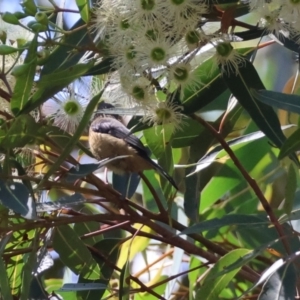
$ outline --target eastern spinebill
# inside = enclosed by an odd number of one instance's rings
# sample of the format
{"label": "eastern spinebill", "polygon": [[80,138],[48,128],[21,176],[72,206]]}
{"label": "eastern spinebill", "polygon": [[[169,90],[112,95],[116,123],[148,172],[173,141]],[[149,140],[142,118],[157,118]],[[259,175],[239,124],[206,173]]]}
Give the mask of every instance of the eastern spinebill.
{"label": "eastern spinebill", "polygon": [[115,160],[107,164],[107,167],[114,172],[118,174],[133,172],[138,173],[145,170],[154,169],[167,179],[177,190],[178,188],[173,178],[166,173],[160,166],[151,159],[149,151],[136,136],[132,134],[128,128],[112,116],[98,115],[93,121],[90,126],[89,133],[89,143],[91,151],[96,159],[102,160],[106,158],[112,158],[114,157],[128,155],[128,157]]}

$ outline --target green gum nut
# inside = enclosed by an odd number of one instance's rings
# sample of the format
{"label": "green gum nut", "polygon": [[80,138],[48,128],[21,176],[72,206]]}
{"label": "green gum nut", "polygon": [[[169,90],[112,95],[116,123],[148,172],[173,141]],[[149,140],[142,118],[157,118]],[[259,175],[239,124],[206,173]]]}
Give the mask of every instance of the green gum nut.
{"label": "green gum nut", "polygon": [[30,21],[27,25],[32,31],[36,33],[41,32],[43,32],[47,30],[47,26],[38,22],[34,21]]}
{"label": "green gum nut", "polygon": [[48,58],[50,54],[50,50],[46,49],[41,49],[43,50],[38,51],[37,56],[38,56],[37,63],[39,65],[44,65]]}
{"label": "green gum nut", "polygon": [[39,12],[35,14],[35,18],[37,22],[42,24],[44,25],[48,25],[48,19],[47,15],[43,12]]}

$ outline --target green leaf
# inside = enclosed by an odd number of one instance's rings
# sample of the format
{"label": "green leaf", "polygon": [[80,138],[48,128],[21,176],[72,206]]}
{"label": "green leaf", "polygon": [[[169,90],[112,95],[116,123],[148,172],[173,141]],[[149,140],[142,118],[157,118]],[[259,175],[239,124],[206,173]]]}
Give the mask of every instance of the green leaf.
{"label": "green leaf", "polygon": [[8,149],[12,149],[16,147],[22,147],[26,145],[28,143],[33,142],[36,137],[37,127],[38,126],[30,115],[20,115],[20,116],[15,119],[14,119],[13,123],[7,133],[3,136],[3,133],[0,133],[0,141],[1,147]]}
{"label": "green leaf", "polygon": [[205,221],[199,223],[187,228],[180,233],[180,235],[184,234],[199,233],[210,230],[223,227],[224,226],[236,225],[241,226],[246,226],[259,227],[263,225],[263,227],[266,227],[264,226],[270,222],[266,219],[263,219],[257,216],[251,215],[244,215],[233,214],[229,215],[226,215],[221,218],[218,218]]}
{"label": "green leaf", "polygon": [[292,221],[293,220],[299,220],[300,218],[300,209],[297,209],[292,211],[288,214],[285,214],[281,216],[278,220],[280,223],[281,224]]}
{"label": "green leaf", "polygon": [[[71,29],[70,27],[71,34],[65,35],[62,41],[62,45],[58,46],[51,54],[47,60],[41,72],[41,77],[47,74],[51,74],[56,71],[64,70],[76,65],[80,59],[86,52],[85,48],[91,41],[84,21],[81,18],[78,22],[77,21]],[[83,47],[81,51],[75,49],[77,48]]]}
{"label": "green leaf", "polygon": [[9,282],[4,261],[3,260],[1,256],[0,261],[0,284],[1,296],[3,299],[12,300],[13,300],[10,289]]}
{"label": "green leaf", "polygon": [[39,81],[37,83],[37,88],[40,89],[45,89],[50,87],[53,88],[58,86],[60,87],[64,87],[77,78],[81,76],[93,65],[93,61],[89,62],[91,63],[85,64],[77,64],[75,65],[62,70],[58,70],[50,74],[45,75],[41,77]]}
{"label": "green leaf", "polygon": [[295,165],[292,163],[291,163],[288,170],[287,185],[286,183],[285,192],[284,211],[288,214],[290,214],[293,208],[294,204],[295,195],[296,193],[298,180],[297,179],[298,168],[296,169]]}
{"label": "green leaf", "polygon": [[298,95],[290,94],[286,94],[278,92],[265,90],[265,89],[262,90],[258,88],[256,90],[252,90],[252,93],[256,99],[263,103],[281,109],[300,114],[300,96]]}
{"label": "green leaf", "polygon": [[207,275],[204,279],[203,284],[196,294],[195,300],[203,300],[201,299],[210,300],[216,300],[220,299],[219,295],[227,286],[232,279],[241,268],[242,267],[237,267],[237,268],[225,274],[218,276],[218,273],[222,272],[223,269],[237,261],[240,257],[245,255],[251,252],[251,250],[245,249],[235,249],[223,256],[219,260],[209,271]]}
{"label": "green leaf", "polygon": [[119,296],[119,300],[129,300],[130,298],[130,284],[126,281],[129,280],[130,273],[129,270],[129,261],[127,260],[122,268],[120,276]]}
{"label": "green leaf", "polygon": [[[82,236],[86,234],[97,233],[99,230],[99,223],[90,221],[91,222],[87,222],[77,223],[74,225],[74,230],[77,234],[78,236]],[[98,234],[98,235],[91,236],[83,240],[86,245],[90,245],[92,246],[102,240],[102,234]]]}
{"label": "green leaf", "polygon": [[[288,277],[291,281],[293,287],[296,291],[295,280],[295,274],[294,266],[292,262],[297,259],[300,254],[299,250],[298,252],[294,253],[285,258],[282,258],[276,261],[268,268],[264,272],[261,276],[259,280],[249,289],[241,295],[240,300],[242,298],[252,290],[262,283],[269,280],[274,275],[272,280],[274,283],[274,279],[277,283],[274,285],[272,282],[267,289],[270,289],[271,295],[276,295],[275,298],[266,298],[269,299],[283,299],[281,300],[290,299],[294,299],[294,297],[282,298],[282,294],[290,295],[294,291],[286,291],[283,287],[283,281],[286,287],[290,285],[284,277]],[[284,266],[285,266],[282,273],[275,275],[278,271],[278,270]],[[260,296],[264,296],[261,293]],[[276,298],[279,296],[281,298]]]}
{"label": "green leaf", "polygon": [[51,97],[60,91],[65,87],[76,79],[77,79],[81,76],[93,65],[93,61],[89,62],[91,63],[85,64],[78,64],[69,68],[52,73],[48,75],[43,75],[37,83],[37,90],[34,94],[29,100],[27,104],[20,113],[27,113],[31,111],[36,108]]}
{"label": "green leaf", "polygon": [[95,163],[87,164],[79,164],[73,167],[69,170],[67,174],[66,181],[71,182],[73,182],[89,174],[93,173],[93,172],[111,162],[119,159],[129,157],[126,155],[122,156],[119,156],[111,158],[107,158],[100,161],[100,163],[94,164]]}
{"label": "green leaf", "polygon": [[100,290],[105,290],[107,286],[107,285],[101,283],[97,283],[95,282],[93,283],[80,283],[72,284],[68,283],[63,285],[58,291],[58,292],[63,291],[81,291]]}
{"label": "green leaf", "polygon": [[[151,290],[157,294],[160,295],[164,295],[165,291],[166,291],[166,287],[168,280],[168,276],[164,275],[162,276],[160,276],[155,283],[162,282],[164,282],[163,283],[156,286],[152,289]],[[141,292],[134,295],[134,300],[157,300],[157,297],[152,294],[148,292]]]}
{"label": "green leaf", "polygon": [[[101,272],[101,279],[95,280],[90,280],[86,279],[81,276],[79,278],[78,283],[99,283],[103,284],[107,286],[112,275],[114,270],[112,266],[116,264],[118,257],[120,239],[109,239],[107,238],[102,240],[92,247],[97,250],[101,255],[98,254],[93,256],[95,260],[98,264],[100,268]],[[103,299],[101,298],[105,292],[105,288],[100,290],[79,291],[77,294],[86,300]],[[108,260],[111,263],[107,263]]]}
{"label": "green leaf", "polygon": [[[201,205],[200,207],[201,211],[211,207],[214,203],[225,196],[225,200],[232,195],[234,197],[236,193],[243,192],[242,199],[246,201],[243,197],[252,197],[251,194],[245,193],[249,190],[249,186],[238,169],[231,159],[224,161],[217,162],[210,167],[213,172],[210,179],[201,192]],[[237,158],[242,161],[244,167],[251,177],[257,180],[263,178],[263,174],[269,173],[274,168],[278,168],[279,162],[275,157],[273,151],[276,149],[271,149],[265,138],[235,146],[234,153]],[[215,168],[218,168],[217,173],[215,173]],[[204,170],[209,172],[209,169]]]}
{"label": "green leaf", "polygon": [[[198,161],[196,169],[191,173],[188,176],[192,175],[202,170],[210,165],[214,162],[217,157],[219,158],[225,155],[226,155],[222,146],[218,145],[219,146],[216,146]],[[265,135],[262,131],[258,131],[227,141],[228,145],[232,147],[232,146],[239,145],[260,139],[264,137]],[[295,125],[291,124],[292,125],[282,126],[282,129],[286,129],[290,128]],[[223,153],[223,155],[219,156],[220,153]]]}
{"label": "green leaf", "polygon": [[81,17],[86,23],[88,23],[90,19],[90,1],[88,0],[76,0],[76,3],[79,9]]}
{"label": "green leaf", "polygon": [[[158,162],[161,166],[170,176],[173,172],[173,159],[171,147],[171,144],[173,129],[172,125],[160,125],[145,130],[143,131],[145,139],[146,139],[147,145],[158,160]],[[162,175],[161,177],[163,184],[164,188],[165,184],[169,185]]]}
{"label": "green leaf", "polygon": [[[193,76],[203,84],[198,88],[191,88],[189,87],[184,90],[182,98],[180,102],[180,89],[176,90],[173,94],[170,95],[170,99],[181,104],[179,104],[183,106],[183,113],[188,114],[194,113],[213,101],[225,91],[227,87],[221,76],[220,71],[216,68],[215,63],[215,59],[212,57],[203,62],[202,64],[193,71]],[[254,48],[248,48],[238,49],[238,53],[239,52],[246,55],[253,52]]]}
{"label": "green leaf", "polygon": [[7,272],[10,284],[11,292],[14,295],[19,295],[22,281],[21,278],[22,271],[24,264],[23,257],[22,253],[11,258],[9,264],[7,264]]}
{"label": "green leaf", "polygon": [[21,295],[20,300],[27,300],[30,292],[30,288],[33,277],[34,276],[33,272],[35,265],[36,267],[37,259],[37,252],[35,251],[31,251],[27,257],[27,260],[22,270],[22,280]]}
{"label": "green leaf", "polygon": [[96,262],[93,258],[90,252],[85,245],[78,236],[76,232],[71,227],[67,225],[56,227],[54,234],[53,241],[53,246],[55,250],[59,253],[60,257],[64,264],[70,268],[73,272],[82,276],[86,278],[92,279],[96,279],[100,278],[100,269]]}
{"label": "green leaf", "polygon": [[86,72],[85,76],[90,76],[106,74],[111,71],[115,71],[114,70],[112,67],[112,63],[113,65],[114,58],[108,57],[109,58],[104,58],[101,62],[92,67],[91,69]]}
{"label": "green leaf", "polygon": [[281,300],[291,300],[296,299],[297,293],[297,274],[295,268],[293,264],[287,264],[284,269],[280,269],[267,279],[259,295],[258,300],[274,300],[272,299]]}
{"label": "green leaf", "polygon": [[24,65],[27,65],[27,71],[22,74],[18,76],[16,82],[11,101],[11,109],[14,115],[18,115],[23,109],[27,103],[30,95],[33,83],[36,70],[37,62],[37,55],[36,55],[38,43],[37,42],[37,35],[35,35],[34,39],[31,41],[26,57],[24,61]]}
{"label": "green leaf", "polygon": [[0,200],[3,205],[17,213],[21,214],[22,216],[26,216],[29,211],[28,204],[29,200],[29,192],[27,188],[22,184],[18,182],[14,182],[10,183],[0,180]]}
{"label": "green leaf", "polygon": [[182,126],[182,130],[180,130],[176,131],[173,135],[172,142],[172,147],[175,148],[180,148],[190,146],[192,142],[196,138],[200,135],[200,133],[204,131],[204,129],[201,125],[200,127],[198,122],[192,119],[189,118],[183,122]]}
{"label": "green leaf", "polygon": [[[228,65],[224,65],[223,79],[224,79],[228,87],[239,102],[247,111],[255,123],[259,128],[271,141],[275,145],[280,148],[282,147],[283,143],[286,139],[282,132],[278,118],[273,108],[268,105],[258,101],[257,100],[253,93],[253,89],[260,90],[265,89],[265,88],[258,75],[253,65],[246,59],[244,59],[243,64],[239,66],[238,74],[236,75],[234,70]],[[292,159],[298,162],[297,158],[293,155]]]}
{"label": "green leaf", "polygon": [[[182,100],[183,112],[186,114],[190,114],[195,112],[199,110],[204,107],[211,102],[225,91],[227,87],[220,75],[220,73],[214,66],[214,61],[212,57],[201,64],[193,73],[198,80],[204,84],[201,87],[193,90],[189,89],[184,89]],[[180,90],[177,90],[174,94],[175,98],[174,99],[178,101],[180,97]]]}
{"label": "green leaf", "polygon": [[298,128],[292,135],[287,138],[287,139],[284,143],[280,151],[278,158],[281,159],[294,152],[300,150],[300,128]]}
{"label": "green leaf", "polygon": [[123,197],[128,198],[130,199],[134,194],[135,193],[140,182],[140,177],[138,174],[134,173],[119,174],[113,173],[112,184],[113,184],[113,188],[119,192]]}

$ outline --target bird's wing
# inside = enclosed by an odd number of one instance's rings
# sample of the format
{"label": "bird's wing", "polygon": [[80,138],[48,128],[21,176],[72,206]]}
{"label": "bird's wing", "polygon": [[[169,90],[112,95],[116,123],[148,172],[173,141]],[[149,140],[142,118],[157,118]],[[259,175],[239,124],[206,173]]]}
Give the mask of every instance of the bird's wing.
{"label": "bird's wing", "polygon": [[150,152],[135,135],[132,134],[128,128],[124,126],[121,122],[112,118],[103,118],[98,122],[93,122],[91,126],[91,129],[95,132],[103,133],[104,134],[108,134],[116,138],[122,139],[123,140],[127,143],[139,153],[142,154],[150,155]]}
{"label": "bird's wing", "polygon": [[108,133],[117,138],[122,139],[126,142],[139,153],[144,153],[148,156],[150,153],[150,152],[135,135],[134,135],[125,127],[128,131],[129,132],[125,132],[124,130],[117,127],[113,127],[115,128],[111,128],[110,133]]}

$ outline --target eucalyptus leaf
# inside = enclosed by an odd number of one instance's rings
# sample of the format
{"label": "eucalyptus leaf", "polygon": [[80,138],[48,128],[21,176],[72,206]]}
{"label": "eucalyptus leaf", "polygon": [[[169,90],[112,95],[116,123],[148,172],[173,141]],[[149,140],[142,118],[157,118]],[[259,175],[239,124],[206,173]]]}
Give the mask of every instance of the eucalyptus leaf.
{"label": "eucalyptus leaf", "polygon": [[[229,88],[233,94],[249,114],[254,122],[273,144],[280,148],[281,148],[286,139],[282,131],[278,117],[272,107],[257,100],[257,97],[253,94],[253,90],[264,90],[265,88],[254,67],[245,57],[239,66],[237,72],[232,68],[230,63],[222,65],[224,69],[223,74],[223,78]],[[291,155],[291,158],[298,164],[298,160],[295,155]]]}
{"label": "eucalyptus leaf", "polygon": [[292,135],[288,137],[286,141],[284,143],[281,149],[278,157],[281,159],[292,153],[296,152],[296,151],[300,150],[300,128],[298,128]]}
{"label": "eucalyptus leaf", "polygon": [[263,287],[257,300],[269,300],[273,299],[282,300],[292,300],[296,298],[297,292],[296,284],[297,280],[297,274],[295,268],[293,264],[288,264],[284,269],[280,269],[268,278]]}
{"label": "eucalyptus leaf", "polygon": [[13,300],[13,298],[11,292],[8,278],[5,264],[1,256],[0,261],[0,282],[1,296],[5,299],[9,300]]}
{"label": "eucalyptus leaf", "polygon": [[286,94],[278,92],[261,89],[257,88],[259,89],[251,89],[251,92],[254,97],[261,102],[274,107],[292,112],[294,112],[300,114],[300,97],[299,95],[291,94]]}
{"label": "eucalyptus leaf", "polygon": [[180,232],[180,235],[186,234],[197,233],[201,233],[205,231],[211,230],[216,228],[220,228],[224,226],[230,226],[232,225],[243,226],[262,227],[260,226],[265,227],[265,225],[269,223],[269,221],[260,217],[253,215],[244,215],[232,214],[230,215],[226,215],[221,218],[218,218],[204,221],[193,225]]}
{"label": "eucalyptus leaf", "polygon": [[16,213],[18,213],[24,216],[26,216],[29,211],[28,202],[30,201],[29,196],[29,192],[28,190],[22,183],[16,182],[11,183],[0,180],[0,202],[8,208],[11,209]]}
{"label": "eucalyptus leaf", "polygon": [[[285,258],[282,258],[276,261],[268,268],[267,268],[261,276],[259,280],[249,289],[241,295],[242,296],[237,299],[241,299],[247,294],[259,285],[269,280],[275,274],[276,274],[281,267],[285,266],[285,268],[289,268],[289,266],[294,269],[294,267],[295,266],[291,265],[291,262],[299,257],[300,253],[299,251],[294,253]],[[281,291],[285,293],[286,292],[288,293],[293,291],[287,291],[284,289],[279,289],[279,290],[276,288],[282,286],[281,280],[279,279],[278,281],[278,275],[275,275],[275,277],[277,281],[276,286],[273,285],[267,289],[271,289],[272,294],[274,295],[274,291],[277,297],[281,294]],[[291,269],[290,269],[291,275],[290,279],[295,276],[291,274],[295,272]],[[284,298],[277,298],[279,299],[286,299]],[[283,276],[285,273],[287,272],[283,272]],[[273,289],[277,289],[277,292]],[[285,276],[281,278],[284,279]],[[273,298],[268,298],[271,299],[275,299]],[[290,299],[294,299],[292,298],[287,298]],[[291,284],[293,281],[292,279]],[[280,275],[279,278],[281,277]]]}
{"label": "eucalyptus leaf", "polygon": [[251,252],[251,250],[245,249],[235,249],[226,254],[222,257],[219,260],[209,271],[207,275],[204,279],[201,288],[197,291],[195,299],[196,300],[204,299],[209,300],[214,300],[219,299],[219,295],[227,286],[232,279],[240,269],[242,267],[237,267],[237,268],[221,276],[218,276],[219,273],[223,271],[223,269],[230,265],[236,261],[241,257]]}
{"label": "eucalyptus leaf", "polygon": [[[202,170],[212,164],[218,156],[223,150],[223,148],[221,145],[217,145],[198,161],[195,170],[189,174],[187,175],[190,176]],[[241,144],[246,143],[257,140],[264,137],[265,135],[262,131],[258,131],[227,141],[227,144],[232,147],[232,146]],[[288,125],[280,127],[284,130],[288,129],[296,125],[293,124]]]}
{"label": "eucalyptus leaf", "polygon": [[37,45],[38,47],[37,38],[38,38],[36,34],[31,42],[26,56],[24,61],[24,65],[26,65],[26,71],[17,77],[16,83],[14,89],[11,101],[11,109],[14,115],[18,115],[24,108],[28,103],[36,71],[37,61]]}
{"label": "eucalyptus leaf", "polygon": [[90,19],[90,1],[88,0],[76,0],[76,3],[79,9],[81,17],[84,21],[84,22],[88,23]]}
{"label": "eucalyptus leaf", "polygon": [[11,126],[8,131],[3,138],[0,133],[1,146],[4,148],[8,149],[12,149],[16,147],[23,147],[28,143],[32,142],[35,140],[36,136],[37,125],[34,120],[30,115],[21,115],[15,119],[14,120]]}
{"label": "eucalyptus leaf", "polygon": [[[65,36],[63,40],[62,39],[62,44],[56,47],[49,57],[41,72],[41,77],[43,77],[47,74],[50,74],[64,70],[76,65],[80,59],[86,52],[84,48],[90,43],[90,40],[87,29],[85,26],[85,22],[81,19],[80,19],[69,29],[73,32]],[[80,49],[82,46],[82,51],[77,51],[76,47]]]}
{"label": "eucalyptus leaf", "polygon": [[76,232],[68,225],[63,225],[56,228],[54,233],[53,242],[53,246],[55,250],[59,253],[61,259],[67,267],[68,266],[75,274],[79,274],[84,277],[88,279],[98,279],[100,276],[100,269],[87,248],[83,242],[78,236]]}

